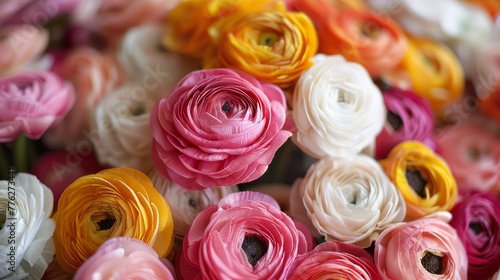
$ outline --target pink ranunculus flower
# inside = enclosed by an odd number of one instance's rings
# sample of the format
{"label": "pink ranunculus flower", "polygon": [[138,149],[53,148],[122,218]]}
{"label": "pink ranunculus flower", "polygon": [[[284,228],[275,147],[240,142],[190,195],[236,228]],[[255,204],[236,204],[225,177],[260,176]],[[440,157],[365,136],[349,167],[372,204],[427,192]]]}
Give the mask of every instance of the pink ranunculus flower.
{"label": "pink ranunculus flower", "polygon": [[33,1],[34,0],[5,0],[0,2],[0,24],[5,22],[10,17]]}
{"label": "pink ranunculus flower", "polygon": [[209,188],[201,190],[191,191],[181,187],[177,184],[167,180],[159,175],[155,169],[153,168],[148,175],[154,186],[158,191],[167,201],[170,207],[174,223],[174,233],[178,239],[182,239],[188,230],[189,227],[200,212],[208,206],[216,205],[225,196],[238,191],[238,186],[225,186],[213,188]]}
{"label": "pink ranunculus flower", "polygon": [[447,223],[440,219],[432,218],[424,218],[396,225],[384,231],[376,243],[374,255],[375,263],[379,272],[384,280],[419,279],[417,280],[432,279],[455,280],[463,280],[467,279],[467,254],[463,245],[455,230]]}
{"label": "pink ranunculus flower", "polygon": [[60,148],[69,145],[75,146],[80,141],[84,140],[90,129],[89,124],[94,109],[107,94],[115,89],[125,81],[125,77],[117,63],[113,58],[100,53],[94,49],[82,47],[72,50],[60,65],[61,77],[73,84],[76,92],[77,100],[75,105],[60,124],[49,129],[43,137],[43,143],[52,148]]}
{"label": "pink ranunculus flower", "polygon": [[287,278],[289,280],[341,279],[366,280],[377,280],[382,279],[378,272],[373,261],[373,257],[368,252],[357,246],[337,241],[330,241],[319,244],[311,251],[297,257],[292,267],[289,271]]}
{"label": "pink ranunculus flower", "polygon": [[28,64],[38,58],[48,45],[49,39],[49,35],[48,31],[42,28],[25,24],[20,25],[6,26],[0,28],[0,49],[3,51],[0,55],[0,76],[6,75],[8,73],[18,72]]}
{"label": "pink ranunculus flower", "polygon": [[451,171],[457,182],[459,192],[466,193],[476,190],[476,191],[497,193],[500,192],[500,140],[485,127],[483,120],[474,118],[469,118],[468,120],[446,127],[442,128],[436,133],[437,151],[444,159],[449,166]]}
{"label": "pink ranunculus flower", "polygon": [[[52,19],[59,15],[72,12],[81,0],[31,0],[33,1],[6,0],[6,2],[13,2],[17,1],[22,2],[29,2],[21,9],[17,9],[15,13],[11,13],[3,22],[3,24],[17,24],[24,23],[34,25],[45,25]],[[1,19],[0,23],[2,23]]]}
{"label": "pink ranunculus flower", "polygon": [[34,72],[30,73],[23,73],[0,78],[0,142],[9,142],[13,141],[23,132],[29,139],[39,139],[48,128],[60,122],[73,106],[75,102],[75,95],[73,87],[68,83],[64,82],[60,77],[55,74],[48,72]]}
{"label": "pink ranunculus flower", "polygon": [[491,194],[478,192],[472,193],[454,207],[451,212],[453,216],[450,225],[455,228],[459,237],[464,245],[467,252],[468,260],[468,273],[469,279],[487,279],[500,269],[500,200]]}
{"label": "pink ranunculus flower", "polygon": [[193,190],[221,186],[229,186],[252,181],[260,177],[267,169],[277,150],[292,134],[289,130],[294,125],[287,121],[285,96],[281,89],[271,84],[262,83],[246,73],[228,69],[213,69],[192,72],[181,80],[168,98],[161,99],[151,113],[151,124],[153,135],[153,163],[159,174],[187,189]]}
{"label": "pink ranunculus flower", "polygon": [[97,251],[79,267],[73,279],[75,280],[98,279],[118,280],[119,279],[152,279],[173,280],[175,277],[165,264],[159,258],[156,252],[147,244],[137,239],[124,237],[118,237],[109,239],[101,245]]}
{"label": "pink ranunculus flower", "polygon": [[297,256],[312,250],[312,238],[305,228],[301,226],[297,226],[291,218],[280,210],[278,204],[273,198],[261,193],[248,191],[230,194],[222,199],[217,205],[206,208],[197,216],[184,239],[182,256],[176,262],[178,274],[183,279],[286,279],[286,275]]}
{"label": "pink ranunculus flower", "polygon": [[386,158],[392,148],[398,144],[407,140],[416,140],[421,142],[433,150],[435,149],[435,142],[433,138],[433,132],[434,124],[433,113],[429,103],[425,99],[410,91],[394,88],[383,91],[384,102],[387,109],[387,120],[383,129],[378,135],[376,139],[376,157],[380,159]]}

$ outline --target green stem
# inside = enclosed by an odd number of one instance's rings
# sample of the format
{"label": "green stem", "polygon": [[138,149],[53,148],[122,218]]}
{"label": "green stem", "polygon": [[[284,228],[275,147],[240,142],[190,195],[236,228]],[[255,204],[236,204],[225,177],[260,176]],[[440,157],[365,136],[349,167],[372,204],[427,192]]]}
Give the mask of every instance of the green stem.
{"label": "green stem", "polygon": [[27,152],[26,145],[27,147],[28,140],[24,135],[20,135],[16,141],[15,143],[14,150],[14,163],[17,172],[27,172],[28,168],[27,156]]}

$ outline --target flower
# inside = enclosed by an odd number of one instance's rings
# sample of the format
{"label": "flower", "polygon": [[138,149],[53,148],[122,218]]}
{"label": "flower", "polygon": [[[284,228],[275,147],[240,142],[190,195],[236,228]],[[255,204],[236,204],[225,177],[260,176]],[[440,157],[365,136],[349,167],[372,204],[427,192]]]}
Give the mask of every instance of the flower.
{"label": "flower", "polygon": [[52,241],[52,237],[55,227],[54,220],[50,218],[52,214],[53,198],[51,191],[34,176],[26,173],[19,173],[13,178],[9,178],[9,181],[0,181],[0,210],[1,216],[0,237],[0,260],[2,264],[0,268],[0,278],[5,279],[9,278],[24,279],[40,279],[54,256],[54,245]]}
{"label": "flower", "polygon": [[317,34],[311,21],[304,13],[286,12],[282,8],[274,11],[264,12],[246,12],[234,13],[222,19],[210,26],[208,31],[212,40],[212,47],[208,50],[203,63],[203,68],[233,68],[242,70],[263,81],[275,84],[282,88],[289,88],[298,80],[301,74],[313,64],[311,59],[317,51]]}
{"label": "flower", "polygon": [[196,190],[210,187],[231,186],[257,179],[265,172],[278,148],[291,136],[291,124],[286,122],[286,101],[283,93],[279,88],[269,84],[261,83],[246,73],[225,69],[198,70],[189,74],[180,81],[170,96],[159,101],[151,113],[151,126],[153,134],[153,163],[159,174],[187,189]]}
{"label": "flower", "polygon": [[20,10],[33,0],[6,0],[8,1],[4,1],[0,2],[0,23],[2,23],[7,20],[10,16],[14,14],[18,11]]}
{"label": "flower", "polygon": [[331,55],[336,54],[342,55],[349,61],[358,63],[364,66],[371,76],[376,76],[395,68],[399,63],[404,55],[406,47],[406,36],[397,23],[388,18],[367,9],[339,9],[331,6],[324,1],[302,1],[299,10],[305,12],[313,21],[318,33],[319,44],[318,52]]}
{"label": "flower", "polygon": [[440,118],[446,117],[445,112],[462,97],[464,88],[464,76],[462,68],[455,54],[446,45],[433,41],[424,39],[408,38],[408,47],[400,66],[403,71],[408,75],[414,92],[428,100],[433,110],[435,117]]}
{"label": "flower", "polygon": [[366,8],[365,3],[361,0],[312,0],[314,1],[306,0],[285,0],[286,5],[288,10],[295,11],[307,11],[311,18],[314,19],[328,14],[337,13],[341,11],[353,9],[358,10],[362,10]]}
{"label": "flower", "polygon": [[433,218],[426,218],[399,224],[384,231],[376,243],[374,256],[375,264],[383,279],[407,279],[410,274],[413,279],[452,279],[456,280],[467,279],[467,255],[464,247],[457,235],[456,231],[448,224],[442,220]]}
{"label": "flower", "polygon": [[492,194],[475,192],[468,196],[454,207],[452,211],[453,217],[449,224],[457,231],[458,236],[464,245],[467,253],[468,261],[468,275],[469,279],[488,279],[496,272],[500,269],[500,202],[497,197],[493,196]]}
{"label": "flower", "polygon": [[201,68],[201,61],[184,56],[177,53],[166,51],[161,45],[161,38],[164,31],[164,26],[157,24],[146,24],[129,29],[122,39],[118,52],[118,59],[124,70],[130,78],[140,83],[148,90],[154,92],[159,92],[159,96],[166,97],[183,77],[193,71]]}
{"label": "flower", "polygon": [[[373,158],[360,154],[349,157],[340,158],[326,157],[319,160],[310,167],[305,177],[296,181],[292,189],[291,200],[291,213],[292,217],[308,225],[313,235],[323,235],[327,241],[336,240],[366,248],[377,239],[382,231],[395,223],[403,221],[406,213],[406,209],[403,198],[385,174],[378,163]],[[307,218],[300,214],[302,206],[307,210]],[[299,200],[304,202],[301,206]]]}
{"label": "flower", "polygon": [[178,268],[183,279],[285,279],[288,270],[297,256],[312,249],[312,240],[308,240],[308,234],[299,230],[290,217],[280,211],[278,204],[270,197],[261,193],[253,192],[238,192],[229,195],[220,200],[217,206],[211,206],[204,209],[196,218],[184,239],[182,260]]}
{"label": "flower", "polygon": [[173,224],[169,206],[165,200],[152,185],[148,177],[143,173],[137,170],[129,168],[112,168],[90,175],[82,176],[66,188],[59,199],[58,210],[54,216],[56,227],[54,234],[54,240],[57,258],[62,268],[66,271],[72,273],[92,255],[96,252],[99,246],[109,239],[122,236],[136,238],[151,246],[160,257],[164,257],[171,249],[173,245]]}
{"label": "flower", "polygon": [[428,102],[423,98],[410,91],[393,88],[388,90],[383,91],[384,102],[387,109],[387,114],[386,123],[383,129],[376,139],[376,158],[386,158],[392,148],[403,141],[410,140],[416,140],[421,142],[434,151],[436,145],[433,136],[434,120],[432,110]]}
{"label": "flower", "polygon": [[226,186],[193,191],[191,191],[181,187],[175,183],[164,179],[157,173],[155,169],[152,169],[148,175],[152,181],[153,185],[166,200],[171,209],[174,225],[174,233],[178,238],[182,239],[197,215],[204,209],[210,206],[215,205],[225,196],[238,191],[238,186]]}
{"label": "flower", "polygon": [[24,24],[22,25],[7,26],[0,28],[0,49],[2,50],[2,54],[0,57],[0,75],[5,75],[6,73],[10,73],[22,67],[36,58],[41,54],[48,45],[49,37],[49,33],[43,28]]}
{"label": "flower", "polygon": [[90,140],[94,147],[95,153],[100,163],[104,165],[109,165],[113,167],[130,167],[146,173],[152,166],[151,146],[152,138],[150,123],[150,113],[156,101],[156,97],[139,84],[129,83],[106,95],[94,110],[90,125],[92,132],[95,132],[95,137],[91,137]]}
{"label": "flower", "polygon": [[318,158],[329,156],[346,156],[361,152],[367,146],[371,144],[382,129],[385,121],[385,109],[381,92],[372,81],[369,75],[363,67],[356,63],[346,61],[341,55],[327,56],[319,54],[314,57],[315,63],[310,69],[303,73],[296,86],[293,95],[292,114],[297,130],[292,139],[304,152],[313,157]]}
{"label": "flower", "polygon": [[147,23],[160,22],[165,18],[167,13],[171,7],[170,3],[175,1],[163,0],[146,0],[142,1],[126,0],[87,0],[80,2],[73,14],[74,22],[100,34],[109,44],[114,45],[127,30],[135,26]]}
{"label": "flower", "polygon": [[475,70],[472,78],[473,78],[474,85],[479,102],[479,107],[480,111],[500,124],[500,67],[497,62],[500,57],[500,42],[493,42],[484,45],[477,53]]}
{"label": "flower", "polygon": [[194,57],[201,58],[210,44],[210,36],[206,29],[217,21],[233,13],[259,11],[276,9],[279,1],[273,0],[234,0],[230,1],[226,0],[185,0],[178,3],[178,5],[171,10],[166,21],[166,29],[163,39],[163,43],[166,48],[174,52]]}
{"label": "flower", "polygon": [[44,144],[52,148],[60,148],[69,145],[77,145],[80,141],[85,140],[86,134],[90,128],[89,123],[94,109],[105,96],[124,82],[124,75],[114,59],[88,47],[73,49],[63,61],[60,69],[61,77],[73,84],[77,98],[75,105],[60,124],[49,129],[43,137]]}
{"label": "flower", "polygon": [[330,241],[319,244],[311,251],[298,256],[289,272],[287,279],[291,280],[300,279],[304,280],[309,279],[356,279],[375,280],[382,279],[378,273],[373,261],[373,257],[367,252],[360,247],[345,243],[336,241]]}
{"label": "flower", "polygon": [[73,106],[75,102],[75,95],[72,87],[55,74],[48,72],[34,72],[32,73],[23,73],[0,78],[0,142],[8,142],[13,141],[23,132],[29,139],[39,139],[48,128],[60,122]]}
{"label": "flower", "polygon": [[60,150],[47,152],[37,158],[35,164],[30,171],[31,174],[35,176],[45,185],[51,190],[54,198],[54,211],[57,211],[58,200],[64,189],[80,177],[86,175],[96,173],[104,169],[98,162],[94,154],[90,150],[80,150],[70,149],[68,150]]}
{"label": "flower", "polygon": [[470,3],[479,7],[480,7],[487,12],[492,19],[495,19],[500,13],[500,4],[498,1],[494,0],[466,0],[466,2]]}
{"label": "flower", "polygon": [[440,129],[436,135],[437,149],[438,152],[448,164],[454,177],[457,181],[459,192],[464,193],[474,190],[485,192],[496,192],[500,191],[500,159],[500,141],[491,133],[486,130],[483,121],[470,119],[464,122],[446,127]]}
{"label": "flower", "polygon": [[83,265],[79,267],[73,279],[77,280],[92,279],[166,279],[175,279],[167,267],[160,260],[156,252],[147,244],[137,239],[125,237],[116,237],[106,240],[98,249]]}
{"label": "flower", "polygon": [[[379,161],[385,172],[403,196],[407,207],[406,220],[414,220],[439,211],[449,211],[455,204],[458,193],[456,182],[447,164],[442,158],[420,142],[416,141],[406,141],[399,144],[393,148],[386,159]],[[436,213],[440,214],[446,215],[446,213]]]}
{"label": "flower", "polygon": [[[370,0],[366,3],[372,6],[376,11],[387,14],[397,21],[410,36],[431,40],[448,45],[456,53],[465,72],[467,77],[470,77],[470,71],[474,62],[473,56],[479,46],[483,45],[490,39],[493,23],[487,13],[481,9],[464,1],[446,0],[442,0],[437,2],[428,0],[424,1],[400,0],[388,1],[374,0]],[[425,76],[421,76],[423,82],[428,82]]]}

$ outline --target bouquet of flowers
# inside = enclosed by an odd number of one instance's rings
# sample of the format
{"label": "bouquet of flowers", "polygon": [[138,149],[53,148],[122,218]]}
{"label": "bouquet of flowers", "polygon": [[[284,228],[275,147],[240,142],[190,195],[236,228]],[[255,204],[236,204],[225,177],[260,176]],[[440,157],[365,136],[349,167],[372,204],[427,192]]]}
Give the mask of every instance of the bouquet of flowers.
{"label": "bouquet of flowers", "polygon": [[495,0],[122,0],[4,0],[0,5],[0,270],[1,279],[473,279],[500,279],[500,3]]}

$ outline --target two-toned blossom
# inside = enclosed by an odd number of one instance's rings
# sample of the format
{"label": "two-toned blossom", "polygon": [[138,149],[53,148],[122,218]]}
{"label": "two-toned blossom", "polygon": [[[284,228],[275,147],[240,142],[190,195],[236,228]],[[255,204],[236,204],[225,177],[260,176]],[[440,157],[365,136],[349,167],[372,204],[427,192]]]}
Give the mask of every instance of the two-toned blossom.
{"label": "two-toned blossom", "polygon": [[97,173],[80,177],[65,189],[59,200],[58,209],[54,216],[56,227],[54,234],[54,240],[57,258],[60,265],[66,272],[74,273],[105,241],[114,237],[129,237],[138,239],[152,247],[159,257],[165,257],[173,247],[173,222],[169,206],[166,201],[153,186],[150,179],[143,173],[137,170],[129,168],[112,168]]}
{"label": "two-toned blossom", "polygon": [[181,80],[169,97],[160,100],[151,113],[151,127],[153,135],[153,164],[159,174],[185,188],[192,190],[222,186],[230,186],[252,181],[260,177],[267,169],[279,147],[291,136],[291,123],[287,121],[285,96],[281,89],[273,85],[260,82],[246,73],[228,69],[212,69],[192,72]]}
{"label": "two-toned blossom", "polygon": [[327,156],[345,156],[361,152],[364,148],[373,143],[377,135],[382,129],[385,122],[385,108],[381,92],[373,82],[365,68],[359,64],[347,61],[340,55],[328,56],[317,54],[315,58],[315,63],[310,69],[303,73],[296,86],[293,95],[292,114],[297,130],[294,134],[293,141],[306,153],[316,158]]}

